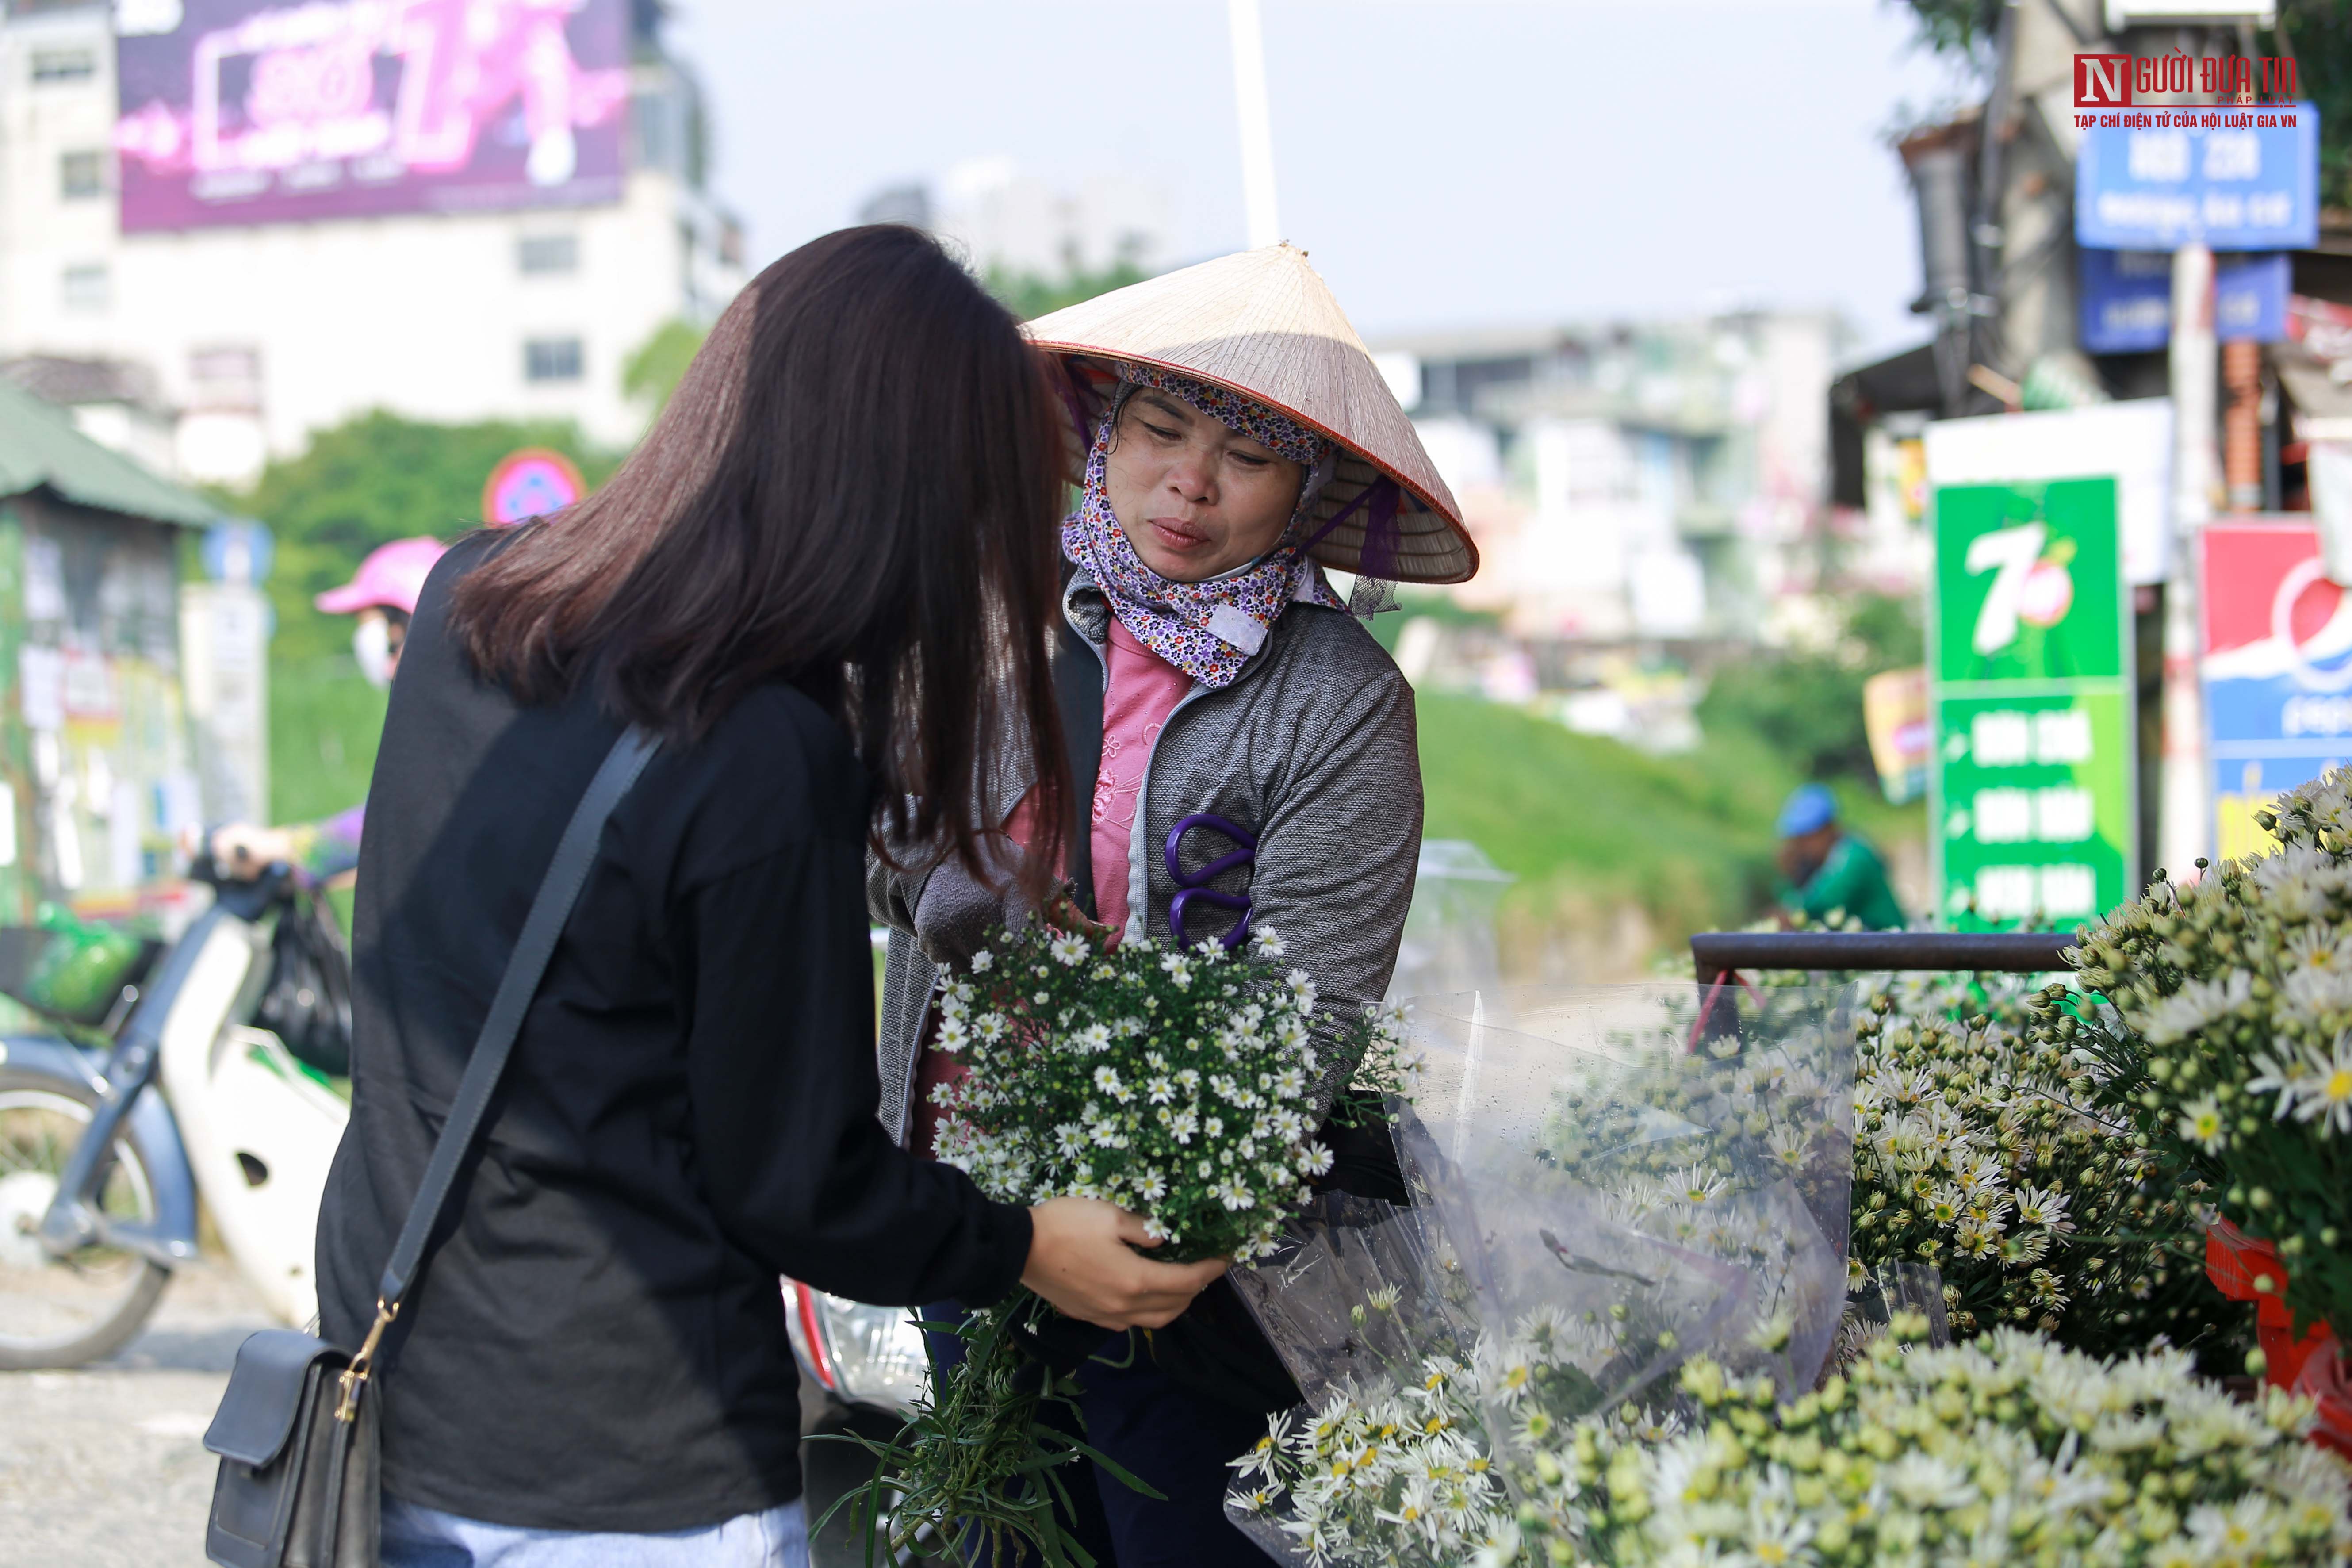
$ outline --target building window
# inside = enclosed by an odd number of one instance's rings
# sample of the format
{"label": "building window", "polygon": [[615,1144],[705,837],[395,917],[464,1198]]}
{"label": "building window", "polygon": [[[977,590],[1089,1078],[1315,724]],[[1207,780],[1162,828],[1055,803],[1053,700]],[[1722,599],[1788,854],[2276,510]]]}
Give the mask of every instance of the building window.
{"label": "building window", "polygon": [[635,133],[636,167],[670,171],[676,159],[674,126],[675,106],[671,94],[660,91],[644,91],[633,95],[631,122]]}
{"label": "building window", "polygon": [[529,340],[524,346],[526,381],[533,383],[573,382],[581,379],[583,373],[583,353],[581,339],[570,338]]}
{"label": "building window", "polygon": [[89,49],[51,49],[34,51],[32,58],[32,80],[37,84],[60,84],[90,80],[96,75],[96,51]]}
{"label": "building window", "polygon": [[521,237],[519,247],[519,267],[521,273],[527,275],[569,274],[579,270],[578,237],[571,234],[527,235]]}
{"label": "building window", "polygon": [[98,151],[77,151],[62,153],[60,159],[60,197],[68,201],[100,197],[106,193],[104,153]]}
{"label": "building window", "polygon": [[193,404],[199,408],[257,409],[260,403],[260,356],[257,348],[242,345],[210,345],[193,349],[188,359]]}
{"label": "building window", "polygon": [[110,277],[108,268],[102,263],[68,266],[64,271],[62,280],[62,303],[67,310],[89,311],[106,310],[110,302]]}

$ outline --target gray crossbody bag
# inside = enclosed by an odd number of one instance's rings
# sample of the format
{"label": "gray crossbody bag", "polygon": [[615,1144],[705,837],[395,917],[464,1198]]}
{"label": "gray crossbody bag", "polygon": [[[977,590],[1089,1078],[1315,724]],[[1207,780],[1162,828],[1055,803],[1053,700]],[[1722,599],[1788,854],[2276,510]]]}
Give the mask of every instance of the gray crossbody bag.
{"label": "gray crossbody bag", "polygon": [[473,1048],[449,1112],[379,1285],[378,1314],[356,1352],[296,1330],[268,1330],[251,1334],[240,1347],[226,1392],[203,1442],[221,1460],[207,1527],[206,1555],[226,1568],[375,1568],[380,1560],[380,1415],[374,1390],[374,1357],[416,1275],[532,999],[596,855],[604,828],[661,742],[633,726],[616,741],[574,810],[533,901]]}

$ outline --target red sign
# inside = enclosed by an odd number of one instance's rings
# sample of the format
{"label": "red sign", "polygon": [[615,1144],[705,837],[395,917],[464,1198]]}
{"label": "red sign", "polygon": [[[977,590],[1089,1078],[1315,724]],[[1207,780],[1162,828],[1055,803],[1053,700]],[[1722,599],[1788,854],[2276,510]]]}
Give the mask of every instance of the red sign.
{"label": "red sign", "polygon": [[2082,109],[2128,107],[2134,103],[2132,79],[2133,56],[2126,54],[2101,55],[2077,54],[2074,58],[2075,108]]}
{"label": "red sign", "polygon": [[2202,533],[2207,574],[2203,597],[2204,650],[2208,655],[2230,653],[2267,642],[2277,647],[2282,670],[2334,620],[2343,590],[2321,575],[2316,529],[2305,522],[2234,521],[2214,523]]}
{"label": "red sign", "polygon": [[483,521],[490,527],[506,527],[555,512],[578,501],[587,490],[577,467],[562,453],[543,448],[524,448],[506,456],[493,469],[483,492]]}

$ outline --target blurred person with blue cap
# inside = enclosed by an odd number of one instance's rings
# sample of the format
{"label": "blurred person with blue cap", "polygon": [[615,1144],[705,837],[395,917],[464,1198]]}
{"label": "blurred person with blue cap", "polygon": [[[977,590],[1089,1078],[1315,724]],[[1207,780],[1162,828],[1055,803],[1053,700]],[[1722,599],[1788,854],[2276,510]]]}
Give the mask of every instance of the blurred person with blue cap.
{"label": "blurred person with blue cap", "polygon": [[1839,823],[1836,798],[1823,784],[1807,783],[1793,792],[1781,810],[1775,828],[1780,840],[1779,863],[1790,885],[1781,900],[1788,918],[1822,921],[1841,913],[1870,929],[1900,929],[1908,921],[1891,887],[1883,859],[1872,846]]}

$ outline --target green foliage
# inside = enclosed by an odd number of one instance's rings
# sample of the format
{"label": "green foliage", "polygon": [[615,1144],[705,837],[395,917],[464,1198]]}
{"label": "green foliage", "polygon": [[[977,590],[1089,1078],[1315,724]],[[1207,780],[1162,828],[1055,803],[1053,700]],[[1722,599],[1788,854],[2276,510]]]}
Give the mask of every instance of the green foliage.
{"label": "green foliage", "polygon": [[367,684],[348,652],[300,659],[277,659],[270,668],[269,705],[272,822],[311,822],[348,808],[364,799],[369,785],[386,704],[386,694]]}
{"label": "green foliage", "polygon": [[[1769,907],[1776,883],[1774,823],[1780,805],[1801,777],[1768,743],[1741,728],[1709,733],[1697,751],[1679,756],[1654,756],[1605,738],[1580,735],[1535,714],[1469,696],[1423,692],[1417,703],[1428,837],[1468,838],[1519,881],[1504,898],[1505,929],[1550,925],[1567,915],[1606,913],[1631,904],[1646,910],[1663,951],[1694,931],[1738,926]],[[1843,818],[1879,844],[1924,832],[1921,807],[1888,808],[1871,786],[1836,782]]]}
{"label": "green foliage", "polygon": [[1094,1568],[1092,1554],[1062,1530],[1059,1519],[1074,1513],[1069,1485],[1095,1486],[1087,1473],[1066,1476],[1066,1468],[1091,1461],[1146,1498],[1165,1499],[1066,1429],[1083,1430],[1080,1380],[1028,1353],[1024,1337],[1052,1316],[1042,1301],[1022,1289],[1012,1301],[973,1313],[960,1324],[929,1321],[926,1331],[962,1337],[964,1353],[947,1376],[931,1378],[905,1426],[887,1443],[854,1433],[814,1440],[855,1442],[877,1459],[875,1479],[841,1498],[811,1528],[814,1534],[845,1507],[867,1564],[942,1557],[993,1564],[1039,1558],[1050,1568]]}
{"label": "green foliage", "polygon": [[2319,110],[2321,142],[2321,194],[2323,202],[2336,205],[2352,205],[2352,0],[2279,0],[2277,29],[2260,35],[2260,48],[2268,55],[2291,53],[2296,60],[2300,93]]}
{"label": "green foliage", "polygon": [[1924,635],[1915,601],[1879,595],[1859,595],[1842,606],[1842,626],[1832,647],[1825,650],[1738,658],[1715,670],[1696,713],[1708,733],[1742,729],[1759,738],[1807,778],[1876,781],[1863,721],[1863,686],[1874,673],[1919,664],[1924,654]]}
{"label": "green foliage", "polygon": [[1035,273],[991,265],[983,276],[983,284],[1012,313],[1027,321],[1095,297],[1141,281],[1152,275],[1124,257],[1103,269],[1088,271],[1073,263],[1057,280]]}
{"label": "green foliage", "polygon": [[1943,57],[1958,57],[1980,70],[1989,69],[2000,5],[1999,0],[1893,0],[1913,12],[1915,28],[1914,46],[1927,52]]}
{"label": "green foliage", "polygon": [[1393,655],[1398,648],[1404,626],[1416,619],[1425,617],[1444,626],[1487,629],[1498,632],[1503,628],[1500,617],[1492,612],[1465,607],[1450,593],[1406,586],[1398,589],[1398,612],[1376,615],[1367,627],[1383,648]]}
{"label": "green foliage", "polygon": [[229,503],[268,524],[277,537],[277,560],[268,588],[278,617],[272,658],[299,661],[348,648],[350,621],[315,611],[311,596],[347,580],[368,551],[396,539],[429,534],[447,541],[479,525],[482,489],[497,461],[517,447],[549,447],[572,458],[591,485],[601,482],[618,459],[592,447],[571,422],[487,421],[464,425],[427,423],[377,410],[317,433],[300,457],[271,462],[251,490]]}
{"label": "green foliage", "polygon": [[707,328],[675,317],[660,325],[625,362],[622,389],[628,397],[646,405],[649,415],[657,416],[676,391],[688,368],[708,335]]}

